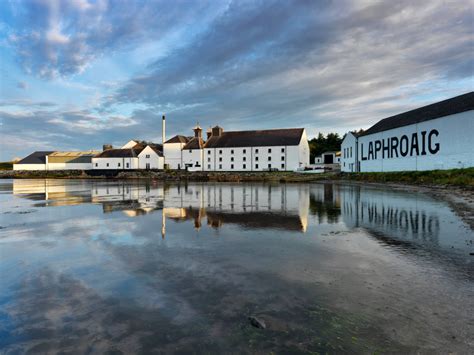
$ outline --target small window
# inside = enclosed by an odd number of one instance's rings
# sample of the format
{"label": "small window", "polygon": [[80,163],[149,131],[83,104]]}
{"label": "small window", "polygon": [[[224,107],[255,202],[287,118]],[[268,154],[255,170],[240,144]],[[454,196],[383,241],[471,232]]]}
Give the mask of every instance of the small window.
{"label": "small window", "polygon": [[243,154],[246,154],[246,149],[243,149]]}
{"label": "small window", "polygon": [[219,154],[222,154],[222,150],[219,150]]}
{"label": "small window", "polygon": [[285,159],[285,157],[283,155],[281,158],[281,161],[284,161]]}
{"label": "small window", "polygon": [[243,164],[243,169],[246,169],[246,164]]}
{"label": "small window", "polygon": [[231,164],[231,169],[234,169],[234,164]]}
{"label": "small window", "polygon": [[121,165],[120,161],[118,164],[118,167],[122,166]]}
{"label": "small window", "polygon": [[255,166],[255,169],[258,169],[259,167],[259,165],[257,163]]}
{"label": "small window", "polygon": [[258,161],[259,159],[257,155],[255,158],[255,161]]}
{"label": "small window", "polygon": [[259,149],[255,149],[255,153],[259,153]]}
{"label": "small window", "polygon": [[268,169],[271,169],[271,164],[268,164]]}
{"label": "small window", "polygon": [[352,159],[352,147],[350,147],[350,156]]}
{"label": "small window", "polygon": [[146,158],[150,158],[150,155],[148,154],[147,153]]}
{"label": "small window", "polygon": [[95,166],[98,167],[98,163],[95,163]]}
{"label": "small window", "polygon": [[222,169],[222,164],[219,164],[219,169]]}
{"label": "small window", "polygon": [[192,153],[192,151],[193,150],[189,149],[189,153]]}
{"label": "small window", "polygon": [[285,169],[285,164],[281,164],[281,168],[284,169]]}
{"label": "small window", "polygon": [[234,150],[231,150],[231,154],[234,154]]}
{"label": "small window", "polygon": [[281,152],[284,153],[285,152],[285,148],[281,148]]}
{"label": "small window", "polygon": [[234,161],[234,157],[231,157],[231,161],[233,162]]}
{"label": "small window", "polygon": [[211,162],[211,158],[209,156],[208,161],[209,162]]}
{"label": "small window", "polygon": [[211,154],[211,150],[208,150],[207,153],[210,154]]}
{"label": "small window", "polygon": [[271,161],[271,156],[268,156],[268,161]]}
{"label": "small window", "polygon": [[129,163],[126,163],[126,168],[129,168]]}
{"label": "small window", "polygon": [[211,164],[208,164],[208,168],[210,171],[211,167]]}
{"label": "small window", "polygon": [[243,157],[243,161],[246,161],[246,157]]}
{"label": "small window", "polygon": [[219,162],[222,162],[222,157],[219,157]]}
{"label": "small window", "polygon": [[270,147],[268,150],[268,153],[271,153],[272,151]]}
{"label": "small window", "polygon": [[109,167],[109,163],[106,163],[106,166]]}

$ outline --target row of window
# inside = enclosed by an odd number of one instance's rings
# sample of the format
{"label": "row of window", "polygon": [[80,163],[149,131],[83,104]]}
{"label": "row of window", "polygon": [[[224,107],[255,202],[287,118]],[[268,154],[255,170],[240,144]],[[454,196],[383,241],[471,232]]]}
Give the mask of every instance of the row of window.
{"label": "row of window", "polygon": [[343,151],[343,158],[352,158],[352,147],[348,148],[344,148]]}
{"label": "row of window", "polygon": [[[281,158],[281,161],[285,161],[285,157],[283,155]],[[222,159],[224,158],[220,157],[219,158],[219,162],[220,162],[224,161]],[[234,157],[231,157],[230,160],[232,162],[234,162]],[[255,161],[259,161],[259,157],[255,157]],[[209,156],[208,158],[208,162],[211,162],[211,158]],[[244,157],[242,158],[245,163],[246,161],[246,157]],[[270,156],[268,157],[268,161],[270,161],[272,160]]]}
{"label": "row of window", "polygon": [[[257,147],[254,152],[257,153],[259,153],[259,149]],[[268,148],[268,153],[270,153],[272,152],[272,148]],[[285,152],[285,148],[281,148],[281,153],[283,153]],[[223,154],[223,150],[219,150],[219,154]],[[243,149],[243,154],[246,154],[246,149]],[[231,153],[232,154],[234,154],[234,150],[232,148]],[[208,150],[207,153],[210,154],[211,154],[211,150]]]}
{"label": "row of window", "polygon": [[[121,163],[119,161],[117,166],[120,167],[121,167]],[[129,168],[129,163],[126,163],[126,168]],[[106,163],[106,167],[109,167],[110,166],[109,163]],[[95,167],[98,167],[98,163],[95,163]]]}
{"label": "row of window", "polygon": [[[212,168],[211,164],[208,164],[207,168],[209,169],[207,170],[211,170]],[[285,164],[281,164],[281,169],[285,170]],[[247,168],[246,166],[248,165],[244,164],[242,165],[242,169],[246,169]],[[255,169],[259,169],[259,164],[255,164]],[[219,169],[221,170],[223,169],[222,164],[219,164]],[[268,164],[268,169],[270,169],[272,168],[272,164]],[[230,167],[230,169],[234,169],[234,164],[231,164]]]}

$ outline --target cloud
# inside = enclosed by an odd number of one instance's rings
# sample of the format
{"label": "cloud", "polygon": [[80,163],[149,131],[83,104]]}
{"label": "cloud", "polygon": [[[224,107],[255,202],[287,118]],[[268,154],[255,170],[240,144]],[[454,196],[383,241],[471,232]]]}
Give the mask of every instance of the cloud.
{"label": "cloud", "polygon": [[88,0],[64,1],[28,0],[14,5],[16,8],[16,25],[9,35],[9,42],[16,52],[22,66],[27,72],[43,78],[51,78],[70,75],[81,72],[92,62],[99,57],[117,50],[135,46],[137,42],[143,42],[161,40],[191,23],[210,15],[220,7],[211,2],[203,1],[192,3],[182,1],[174,2],[156,0],[145,2],[118,0],[111,1],[105,0],[92,1]]}

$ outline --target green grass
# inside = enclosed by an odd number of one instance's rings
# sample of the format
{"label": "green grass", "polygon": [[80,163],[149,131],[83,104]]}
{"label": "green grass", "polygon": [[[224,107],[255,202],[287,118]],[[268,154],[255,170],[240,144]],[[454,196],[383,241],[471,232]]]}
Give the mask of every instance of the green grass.
{"label": "green grass", "polygon": [[435,185],[449,185],[474,188],[474,168],[467,168],[465,169],[439,170],[427,171],[395,172],[354,173],[348,174],[342,174],[342,178],[348,180],[352,180],[372,182],[382,182],[401,183]]}
{"label": "green grass", "polygon": [[0,170],[12,170],[13,168],[13,162],[0,162]]}

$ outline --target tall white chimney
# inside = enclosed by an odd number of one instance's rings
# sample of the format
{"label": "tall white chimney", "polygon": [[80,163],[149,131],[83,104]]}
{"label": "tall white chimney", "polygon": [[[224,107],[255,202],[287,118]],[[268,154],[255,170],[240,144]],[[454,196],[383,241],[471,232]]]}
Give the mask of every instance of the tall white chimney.
{"label": "tall white chimney", "polygon": [[164,138],[166,137],[165,130],[166,121],[165,119],[165,115],[163,115],[162,118],[162,144],[164,145],[166,139]]}

